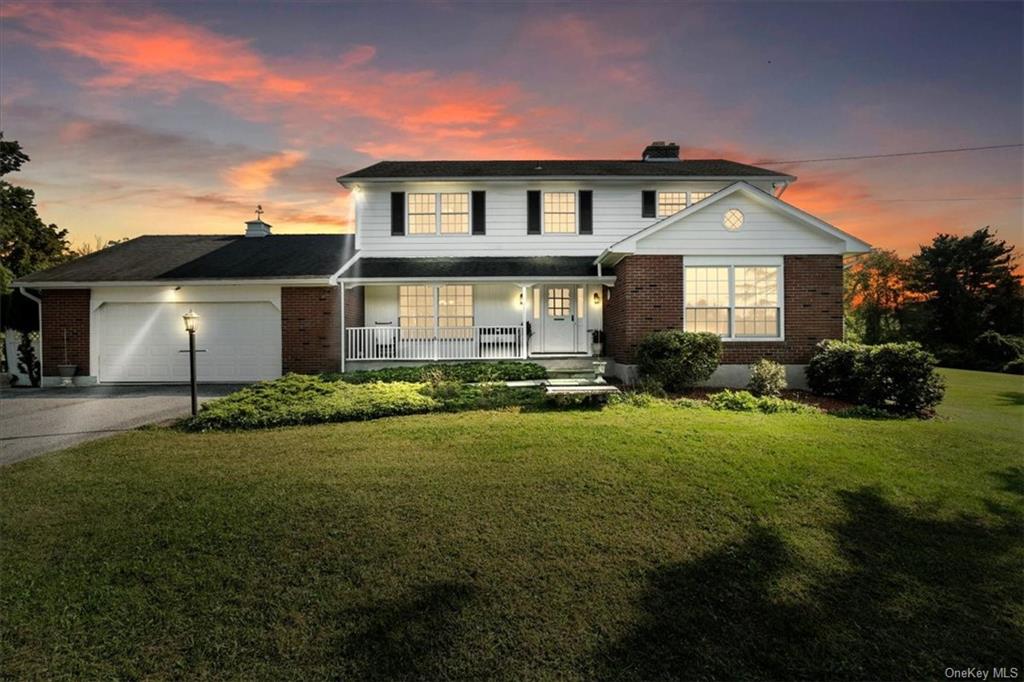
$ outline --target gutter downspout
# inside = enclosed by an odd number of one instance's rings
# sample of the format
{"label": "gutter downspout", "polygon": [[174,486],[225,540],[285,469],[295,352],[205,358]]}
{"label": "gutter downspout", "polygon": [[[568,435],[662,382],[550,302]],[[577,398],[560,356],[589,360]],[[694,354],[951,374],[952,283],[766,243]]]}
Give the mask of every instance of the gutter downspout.
{"label": "gutter downspout", "polygon": [[24,286],[18,286],[19,293],[33,301],[36,302],[38,311],[39,341],[40,349],[39,357],[40,373],[40,385],[42,385],[42,380],[44,375],[43,358],[42,312],[42,302],[41,298],[29,293]]}

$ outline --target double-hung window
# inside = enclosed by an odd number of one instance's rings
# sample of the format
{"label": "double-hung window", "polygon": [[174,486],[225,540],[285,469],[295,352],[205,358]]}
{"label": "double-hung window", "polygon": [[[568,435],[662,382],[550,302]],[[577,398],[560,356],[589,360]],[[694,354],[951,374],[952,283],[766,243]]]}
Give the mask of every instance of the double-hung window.
{"label": "double-hung window", "polygon": [[469,193],[409,193],[408,198],[408,234],[413,235],[454,234],[469,234],[470,224]]}
{"label": "double-hung window", "polygon": [[726,339],[777,339],[782,337],[782,266],[774,264],[702,264],[685,264],[685,327],[686,331],[715,333]]}
{"label": "double-hung window", "polygon": [[576,213],[576,192],[543,192],[543,233],[573,233],[577,232]]}
{"label": "double-hung window", "polygon": [[711,196],[714,192],[690,192],[690,201],[691,205],[703,200]]}
{"label": "double-hung window", "polygon": [[672,215],[686,208],[687,204],[687,192],[658,192],[658,217],[660,218]]}

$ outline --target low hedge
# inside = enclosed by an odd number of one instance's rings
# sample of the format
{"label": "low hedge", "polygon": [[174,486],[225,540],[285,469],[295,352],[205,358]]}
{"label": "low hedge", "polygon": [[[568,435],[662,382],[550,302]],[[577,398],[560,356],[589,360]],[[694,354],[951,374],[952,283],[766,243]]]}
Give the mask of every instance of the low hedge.
{"label": "low hedge", "polygon": [[544,394],[534,389],[513,389],[500,384],[467,385],[456,382],[442,382],[433,384],[394,381],[354,384],[307,375],[289,374],[279,379],[248,386],[230,395],[204,404],[196,417],[185,420],[182,425],[185,429],[196,431],[252,429],[323,423],[369,420],[383,417],[442,411],[455,411],[471,409],[489,409],[540,403]]}
{"label": "low hedge", "polygon": [[916,343],[892,343],[872,346],[835,341],[824,341],[819,344],[806,370],[809,385],[815,393],[901,415],[930,416],[944,394],[944,383],[935,371],[936,359]]}
{"label": "low hedge", "polygon": [[639,374],[642,379],[657,381],[668,391],[678,391],[707,380],[719,365],[721,354],[721,340],[717,335],[709,333],[693,333],[676,330],[664,330],[649,334],[642,339],[637,349],[636,356]]}
{"label": "low hedge", "polygon": [[417,366],[394,367],[375,370],[360,370],[343,373],[322,374],[323,379],[354,384],[361,384],[377,382],[391,383],[396,382],[421,383],[425,382],[454,381],[469,383],[530,380],[547,378],[547,373],[544,367],[535,363],[502,361],[496,362],[436,363]]}
{"label": "low hedge", "polygon": [[726,389],[710,396],[708,400],[709,406],[717,410],[723,410],[749,412],[760,412],[768,414],[783,413],[812,413],[821,412],[818,408],[793,401],[771,396],[757,396],[745,390],[737,391]]}

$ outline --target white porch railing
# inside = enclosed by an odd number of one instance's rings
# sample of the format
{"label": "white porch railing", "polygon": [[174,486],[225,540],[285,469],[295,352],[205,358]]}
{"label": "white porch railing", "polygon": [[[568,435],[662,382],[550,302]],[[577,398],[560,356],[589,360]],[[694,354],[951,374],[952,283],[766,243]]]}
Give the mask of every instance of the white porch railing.
{"label": "white porch railing", "polygon": [[526,334],[524,325],[507,325],[503,326],[491,326],[420,328],[406,328],[387,326],[345,328],[345,360],[449,360],[514,359],[526,357]]}

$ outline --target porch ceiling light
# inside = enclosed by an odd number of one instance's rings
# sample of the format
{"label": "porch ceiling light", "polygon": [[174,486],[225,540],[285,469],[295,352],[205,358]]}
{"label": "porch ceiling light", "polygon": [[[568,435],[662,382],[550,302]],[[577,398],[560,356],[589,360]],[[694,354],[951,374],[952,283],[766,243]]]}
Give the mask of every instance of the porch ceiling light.
{"label": "porch ceiling light", "polygon": [[186,331],[190,333],[194,333],[197,332],[199,315],[190,309],[183,317]]}

